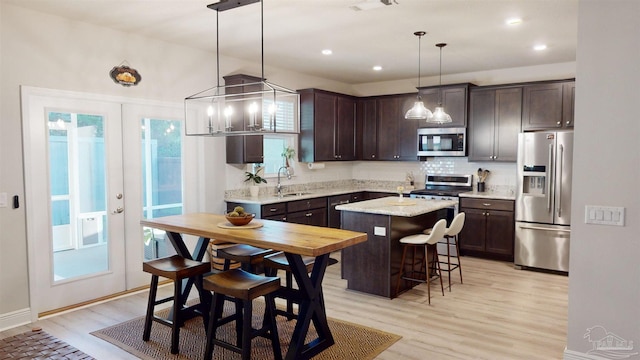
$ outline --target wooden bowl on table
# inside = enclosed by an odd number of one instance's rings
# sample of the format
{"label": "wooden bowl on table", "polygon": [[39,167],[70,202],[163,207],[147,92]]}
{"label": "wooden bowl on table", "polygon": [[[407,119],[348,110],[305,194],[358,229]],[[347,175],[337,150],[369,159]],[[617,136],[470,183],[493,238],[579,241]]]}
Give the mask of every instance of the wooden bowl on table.
{"label": "wooden bowl on table", "polygon": [[253,219],[255,215],[253,214],[245,214],[241,216],[230,216],[227,214],[225,216],[228,222],[235,226],[240,226],[249,224]]}

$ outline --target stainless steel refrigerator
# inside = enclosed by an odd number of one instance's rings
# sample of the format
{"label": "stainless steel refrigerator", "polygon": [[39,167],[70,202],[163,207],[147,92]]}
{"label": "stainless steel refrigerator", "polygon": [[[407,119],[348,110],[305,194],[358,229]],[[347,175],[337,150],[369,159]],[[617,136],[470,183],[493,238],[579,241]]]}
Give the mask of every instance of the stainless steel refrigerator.
{"label": "stainless steel refrigerator", "polygon": [[518,139],[516,212],[516,232],[514,261],[516,266],[529,267],[568,272],[569,268],[569,251],[571,204],[572,163],[573,151],[573,131],[521,132]]}

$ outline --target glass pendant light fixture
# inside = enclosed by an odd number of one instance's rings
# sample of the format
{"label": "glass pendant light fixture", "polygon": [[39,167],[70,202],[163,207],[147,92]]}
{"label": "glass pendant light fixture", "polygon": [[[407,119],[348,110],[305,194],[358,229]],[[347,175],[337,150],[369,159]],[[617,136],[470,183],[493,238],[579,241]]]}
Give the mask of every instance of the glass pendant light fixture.
{"label": "glass pendant light fixture", "polygon": [[[268,133],[285,133],[292,134],[299,133],[299,94],[295,91],[266,81],[264,74],[264,8],[262,0],[221,0],[216,3],[208,5],[209,9],[216,11],[216,55],[217,67],[216,72],[217,86],[205,90],[185,98],[185,135],[217,136],[250,135]],[[252,4],[260,1],[261,41],[261,75],[259,82],[220,86],[220,71],[218,17],[221,12]]]}
{"label": "glass pendant light fixture", "polygon": [[[427,119],[433,116],[431,111],[425,107],[420,95],[418,91],[417,99],[412,108],[407,111],[405,115],[405,119],[415,120],[413,119],[423,120]],[[421,66],[420,68],[421,37],[427,33],[424,31],[418,31],[413,34],[418,37],[419,42],[418,63],[418,90],[420,87],[420,78],[421,72],[420,73]]]}
{"label": "glass pendant light fixture", "polygon": [[[440,88],[439,90],[438,105],[435,109],[431,117],[427,118],[427,122],[441,124],[453,122],[451,116],[445,112],[442,103],[442,92]],[[446,46],[446,43],[439,43],[435,46],[440,48],[440,55],[439,86],[441,89],[442,57],[442,48]]]}

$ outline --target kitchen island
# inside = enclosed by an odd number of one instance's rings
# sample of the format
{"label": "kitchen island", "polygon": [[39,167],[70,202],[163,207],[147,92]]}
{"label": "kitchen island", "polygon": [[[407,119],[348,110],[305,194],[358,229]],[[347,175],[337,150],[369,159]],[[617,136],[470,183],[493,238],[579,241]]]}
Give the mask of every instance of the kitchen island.
{"label": "kitchen island", "polygon": [[[396,297],[396,283],[402,255],[402,246],[399,241],[404,236],[420,233],[425,229],[430,227],[438,220],[446,217],[447,208],[455,205],[456,201],[405,198],[393,197],[382,198],[337,206],[335,210],[341,210],[342,229],[367,233],[368,241],[342,250],[341,263],[342,277],[347,280],[347,288],[353,290],[390,298]],[[410,289],[415,283],[401,280],[399,293]]]}

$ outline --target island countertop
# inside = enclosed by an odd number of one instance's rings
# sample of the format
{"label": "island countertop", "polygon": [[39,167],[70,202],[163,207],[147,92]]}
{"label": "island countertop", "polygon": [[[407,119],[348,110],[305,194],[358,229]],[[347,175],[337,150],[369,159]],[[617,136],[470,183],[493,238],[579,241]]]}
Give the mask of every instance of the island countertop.
{"label": "island countertop", "polygon": [[452,200],[439,200],[410,198],[388,197],[340,205],[336,206],[336,210],[375,214],[408,217],[412,217],[436,211],[445,208],[455,206],[457,202]]}

